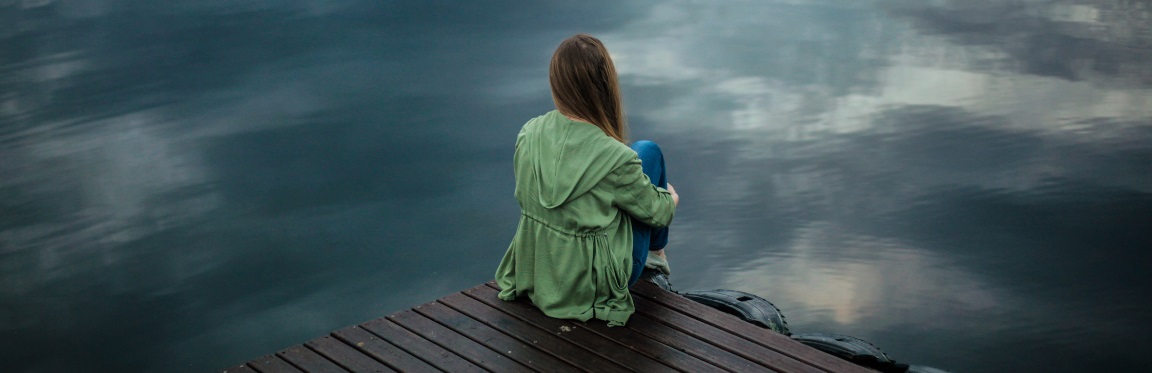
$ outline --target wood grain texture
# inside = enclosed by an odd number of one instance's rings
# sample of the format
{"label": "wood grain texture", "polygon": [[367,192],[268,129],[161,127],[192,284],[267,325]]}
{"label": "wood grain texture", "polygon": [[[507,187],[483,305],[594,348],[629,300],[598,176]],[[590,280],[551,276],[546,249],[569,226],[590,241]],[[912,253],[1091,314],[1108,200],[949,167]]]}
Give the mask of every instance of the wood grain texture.
{"label": "wood grain texture", "polygon": [[223,370],[228,373],[371,372],[418,372],[435,371],[458,372],[631,372],[721,372],[862,373],[874,372],[799,343],[781,334],[751,324],[643,281],[630,288],[637,310],[623,327],[608,327],[605,322],[593,319],[585,322],[548,317],[524,298],[506,302],[498,298],[499,289],[494,282],[488,282],[413,308],[333,332],[329,335]]}
{"label": "wood grain texture", "polygon": [[335,363],[350,372],[365,373],[391,373],[396,371],[338,339],[330,336],[327,336],[305,343],[307,347]]}
{"label": "wood grain texture", "polygon": [[642,281],[630,289],[634,296],[639,296],[711,325],[756,344],[781,353],[827,372],[840,373],[874,373],[873,370],[861,367],[792,340],[786,336],[767,329],[756,327],[749,327],[750,324],[732,315],[727,314],[673,293],[668,292],[650,283]]}
{"label": "wood grain texture", "polygon": [[581,372],[580,370],[569,364],[528,344],[522,342],[450,308],[443,304],[434,302],[418,307],[415,311],[478,343],[536,371],[543,371],[571,373]]}
{"label": "wood grain texture", "polygon": [[498,299],[495,290],[486,286],[482,285],[462,292],[471,298],[504,312],[518,319],[559,337],[570,343],[576,344],[592,351],[632,370],[640,372],[673,372],[678,371],[647,356],[640,353],[631,347],[579,327],[572,321],[552,318],[548,317],[531,305],[526,305],[522,302],[508,302]]}
{"label": "wood grain texture", "polygon": [[347,371],[331,361],[302,345],[299,345],[288,348],[277,353],[277,355],[294,366],[307,373],[346,373]]}
{"label": "wood grain texture", "polygon": [[518,319],[467,296],[462,293],[457,293],[440,299],[439,301],[457,311],[467,315],[486,325],[518,340],[523,343],[531,345],[581,370],[597,372],[616,372],[629,371],[624,367],[608,359],[584,348]]}
{"label": "wood grain texture", "polygon": [[333,336],[376,360],[384,362],[395,370],[404,372],[421,371],[436,371],[435,367],[381,338],[357,326],[353,326],[333,332]]}
{"label": "wood grain texture", "polygon": [[249,361],[246,365],[261,373],[300,373],[301,371],[275,354],[271,354]]}
{"label": "wood grain texture", "polygon": [[454,352],[447,349],[409,331],[385,318],[381,318],[359,325],[364,329],[383,339],[443,371],[452,372],[487,372],[482,368],[476,365]]}
{"label": "wood grain texture", "polygon": [[[388,319],[416,334],[461,356],[475,364],[485,369],[496,372],[531,372],[532,370],[521,364],[438,323],[414,311],[407,311],[388,316]],[[424,306],[415,307],[414,310]]]}
{"label": "wood grain texture", "polygon": [[236,366],[222,370],[222,373],[254,373],[259,372],[245,364],[240,365]]}

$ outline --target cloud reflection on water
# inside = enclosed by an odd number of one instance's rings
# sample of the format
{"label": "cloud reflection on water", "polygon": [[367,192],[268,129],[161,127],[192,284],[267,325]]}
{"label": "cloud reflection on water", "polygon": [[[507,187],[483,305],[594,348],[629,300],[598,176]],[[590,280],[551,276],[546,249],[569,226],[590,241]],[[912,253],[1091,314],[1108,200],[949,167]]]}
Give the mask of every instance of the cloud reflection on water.
{"label": "cloud reflection on water", "polygon": [[[876,8],[841,2],[746,4],[665,3],[621,29],[601,36],[617,58],[636,134],[661,138],[669,157],[671,179],[685,197],[677,218],[669,254],[678,266],[674,285],[682,289],[726,287],[768,295],[805,329],[862,334],[957,369],[976,368],[931,344],[983,350],[986,364],[1009,366],[1043,354],[1044,348],[1105,350],[1137,339],[1117,333],[1117,324],[1149,324],[1135,316],[1063,326],[1064,314],[1085,315],[1100,305],[1135,301],[1102,288],[1148,285],[1146,280],[1110,282],[1094,274],[1108,265],[1119,279],[1147,269],[1146,254],[1129,240],[1148,242],[1129,233],[1148,229],[1134,215],[1149,212],[1151,194],[1152,91],[1145,89],[1148,53],[1124,49],[1147,44],[1146,25],[1109,19],[1129,10],[1147,16],[1147,9],[1126,9],[1123,2],[1104,1],[1088,5],[1051,2],[997,6],[988,2],[889,2]],[[975,328],[1020,343],[1010,350],[949,337]],[[1038,289],[1034,284],[1063,277],[1080,279],[1062,287]],[[1072,371],[1094,364],[1084,361],[1049,365]],[[1120,261],[1078,259],[1112,255]],[[1091,19],[1107,19],[1104,30],[1092,24]],[[909,333],[920,335],[920,344],[907,340]],[[1108,232],[1130,232],[1114,240]],[[1115,315],[1119,309],[1093,311]]]}
{"label": "cloud reflection on water", "polygon": [[1120,87],[1148,87],[1152,82],[1152,71],[1144,67],[1152,55],[1149,37],[1151,8],[1147,2],[1118,0],[1076,1],[960,1],[947,0],[929,4],[916,1],[888,1],[886,7],[892,14],[911,20],[914,26],[926,33],[943,35],[957,44],[982,47],[1005,54],[1011,60],[1001,66],[1025,73]]}
{"label": "cloud reflection on water", "polygon": [[[545,64],[556,42],[577,31],[600,35],[616,57],[635,134],[664,144],[677,187],[685,196],[670,249],[679,288],[728,286],[763,294],[781,305],[798,330],[819,327],[897,342],[898,351],[978,370],[1019,357],[983,353],[1039,341],[1074,351],[1060,335],[1138,343],[1123,327],[1145,325],[1124,307],[1141,307],[1139,274],[1146,272],[1147,225],[1152,99],[1147,87],[1147,8],[1138,2],[782,1],[757,2],[593,3],[535,2],[514,7],[478,3],[230,2],[57,1],[0,2],[1,39],[0,70],[0,191],[6,214],[0,222],[3,333],[36,333],[7,346],[28,370],[69,371],[129,350],[151,357],[113,362],[121,370],[189,362],[208,369],[249,357],[475,283],[490,274],[515,224],[509,163],[514,133],[525,120],[549,108]],[[109,337],[109,324],[132,339],[101,345],[66,363],[38,353],[66,342],[77,352]],[[917,335],[916,329],[956,331],[966,327],[1010,342],[975,346],[938,335]],[[1108,317],[1077,330],[1058,324],[1064,314]],[[245,338],[267,329],[277,334],[261,341]],[[957,349],[983,360],[955,362]],[[1098,341],[1085,350],[1117,346]]]}
{"label": "cloud reflection on water", "polygon": [[[868,329],[907,328],[935,330],[939,332],[956,332],[979,326],[980,321],[971,317],[974,313],[993,312],[1009,303],[1011,298],[998,293],[997,287],[989,285],[976,274],[969,273],[940,256],[924,249],[910,246],[892,238],[868,237],[831,222],[811,222],[798,229],[790,241],[771,250],[773,255],[747,263],[724,274],[720,287],[741,290],[764,296],[781,308],[796,332],[811,332],[811,325],[840,325],[829,331],[856,330],[861,325],[868,325]],[[920,300],[929,298],[938,300],[924,305]],[[940,319],[949,319],[950,323],[939,323]]]}

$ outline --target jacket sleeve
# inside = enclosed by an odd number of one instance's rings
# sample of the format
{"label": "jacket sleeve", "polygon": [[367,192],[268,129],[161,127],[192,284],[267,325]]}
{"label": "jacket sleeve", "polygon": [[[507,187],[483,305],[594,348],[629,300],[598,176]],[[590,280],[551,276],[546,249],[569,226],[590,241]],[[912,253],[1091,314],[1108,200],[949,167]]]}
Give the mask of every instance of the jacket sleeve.
{"label": "jacket sleeve", "polygon": [[653,185],[649,178],[643,173],[640,158],[633,157],[608,175],[608,179],[614,184],[614,204],[634,218],[650,226],[661,228],[669,225],[674,215],[675,205],[670,193],[666,190]]}

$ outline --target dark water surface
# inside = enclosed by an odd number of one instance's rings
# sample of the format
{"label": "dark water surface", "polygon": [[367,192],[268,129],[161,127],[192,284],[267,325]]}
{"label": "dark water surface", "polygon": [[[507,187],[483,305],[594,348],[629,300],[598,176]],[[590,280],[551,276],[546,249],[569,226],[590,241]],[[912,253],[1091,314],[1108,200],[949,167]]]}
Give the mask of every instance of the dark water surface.
{"label": "dark water surface", "polygon": [[512,195],[511,157],[515,134],[526,120],[550,109],[545,66],[557,42],[580,31],[603,39],[617,60],[635,138],[656,139],[667,151],[671,178],[683,198],[669,250],[677,289],[730,288],[758,293],[780,305],[795,332],[833,331],[873,341],[898,360],[961,372],[1147,371],[1152,368],[1152,254],[1152,4],[1143,0],[994,1],[920,0],[477,4],[473,2],[285,1],[5,0],[0,9],[0,372],[204,372],[224,367],[489,280],[512,235],[519,212]]}

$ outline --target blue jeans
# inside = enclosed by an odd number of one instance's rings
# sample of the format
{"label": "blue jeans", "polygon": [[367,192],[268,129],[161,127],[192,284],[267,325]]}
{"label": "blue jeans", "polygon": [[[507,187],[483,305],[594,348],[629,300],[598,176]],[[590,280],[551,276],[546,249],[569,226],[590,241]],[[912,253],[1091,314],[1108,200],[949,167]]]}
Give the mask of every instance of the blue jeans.
{"label": "blue jeans", "polygon": [[[654,228],[642,222],[632,219],[633,238],[632,271],[629,286],[635,284],[638,280],[644,267],[649,251],[664,249],[668,241],[668,228]],[[631,148],[637,152],[642,163],[643,173],[657,186],[667,189],[667,183],[664,160],[661,150],[657,144],[651,141],[641,140],[632,144]]]}

